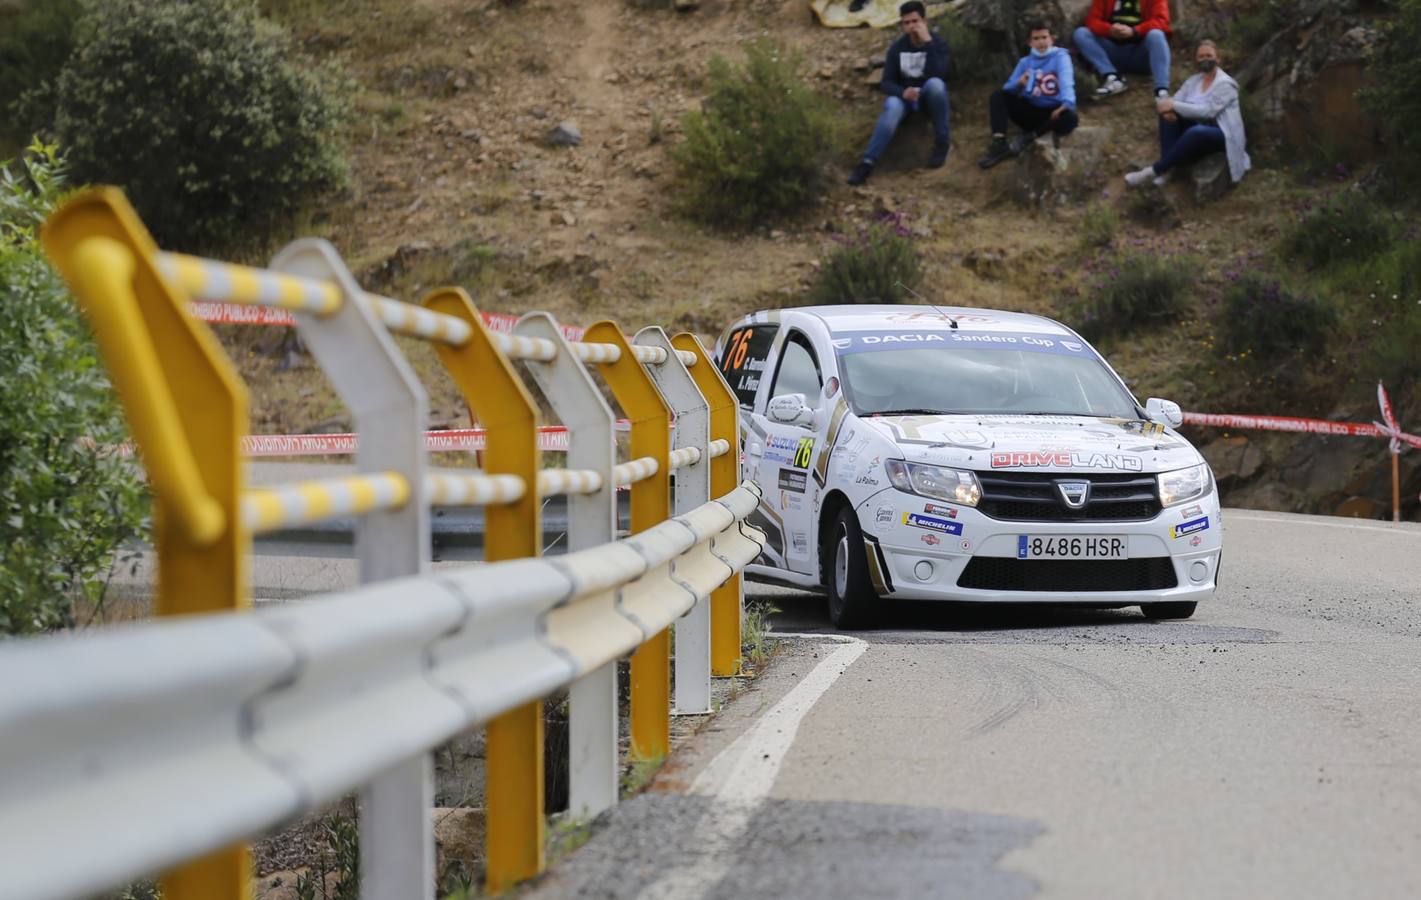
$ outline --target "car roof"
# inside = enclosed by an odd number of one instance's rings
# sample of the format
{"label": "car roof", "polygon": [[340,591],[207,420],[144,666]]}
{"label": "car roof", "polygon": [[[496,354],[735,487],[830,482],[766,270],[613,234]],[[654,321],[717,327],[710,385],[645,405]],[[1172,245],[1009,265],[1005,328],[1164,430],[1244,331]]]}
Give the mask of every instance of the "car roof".
{"label": "car roof", "polygon": [[801,313],[819,318],[832,333],[893,330],[949,330],[995,332],[1025,332],[1039,334],[1072,335],[1071,331],[1056,321],[1038,315],[990,309],[923,305],[919,304],[869,305],[864,304],[801,307],[782,309],[780,314]]}

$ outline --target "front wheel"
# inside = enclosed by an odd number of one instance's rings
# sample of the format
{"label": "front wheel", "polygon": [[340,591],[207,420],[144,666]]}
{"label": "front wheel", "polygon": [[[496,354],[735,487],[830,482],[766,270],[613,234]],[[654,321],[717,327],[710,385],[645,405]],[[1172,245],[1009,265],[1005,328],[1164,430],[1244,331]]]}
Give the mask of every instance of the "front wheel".
{"label": "front wheel", "polygon": [[1160,602],[1154,603],[1141,604],[1141,609],[1145,617],[1151,619],[1186,619],[1193,616],[1197,607],[1197,602]]}
{"label": "front wheel", "polygon": [[871,585],[868,574],[864,540],[855,514],[851,508],[842,508],[835,519],[823,552],[826,564],[829,618],[836,628],[851,630],[868,627],[874,618],[873,607],[878,598]]}

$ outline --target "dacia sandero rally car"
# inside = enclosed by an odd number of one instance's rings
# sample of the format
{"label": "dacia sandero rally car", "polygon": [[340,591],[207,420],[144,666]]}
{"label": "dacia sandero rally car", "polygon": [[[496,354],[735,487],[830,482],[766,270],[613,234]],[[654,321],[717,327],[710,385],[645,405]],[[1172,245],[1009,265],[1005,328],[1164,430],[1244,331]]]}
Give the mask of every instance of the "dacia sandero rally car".
{"label": "dacia sandero rally car", "polygon": [[990,602],[1048,602],[1120,607],[1138,604],[1150,618],[1185,618],[1214,591],[1221,558],[1219,503],[1212,472],[1198,451],[1174,430],[1183,420],[1177,404],[1152,398],[1142,407],[1106,361],[1073,330],[1045,317],[991,310],[921,306],[828,306],[757,312],[732,324],[717,341],[716,361],[742,406],[741,445],[744,473],[763,490],[753,521],[768,537],[761,557],[745,571],[751,578],[827,590],[832,623],[849,629],[870,623],[886,598]]}

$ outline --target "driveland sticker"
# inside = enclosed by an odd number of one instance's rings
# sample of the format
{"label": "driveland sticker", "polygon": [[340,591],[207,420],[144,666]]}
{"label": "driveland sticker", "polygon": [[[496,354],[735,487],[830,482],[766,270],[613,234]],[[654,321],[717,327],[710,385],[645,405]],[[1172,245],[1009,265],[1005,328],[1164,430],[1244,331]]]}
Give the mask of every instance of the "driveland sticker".
{"label": "driveland sticker", "polygon": [[1184,522],[1179,525],[1171,527],[1172,538],[1178,538],[1209,529],[1209,521],[1208,516]]}
{"label": "driveland sticker", "polygon": [[902,516],[902,524],[937,531],[953,535],[961,535],[963,530],[962,523],[911,512],[904,512]]}

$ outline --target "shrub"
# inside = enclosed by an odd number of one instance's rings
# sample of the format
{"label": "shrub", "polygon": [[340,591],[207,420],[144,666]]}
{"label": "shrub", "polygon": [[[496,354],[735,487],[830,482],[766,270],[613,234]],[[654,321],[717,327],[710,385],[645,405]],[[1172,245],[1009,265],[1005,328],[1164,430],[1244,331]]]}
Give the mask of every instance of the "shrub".
{"label": "shrub", "polygon": [[1178,214],[1173,202],[1165,191],[1151,184],[1130,190],[1125,196],[1125,209],[1129,218],[1135,221],[1157,227],[1169,227],[1178,223]]}
{"label": "shrub", "polygon": [[85,26],[92,33],[66,64],[57,88],[56,131],[70,151],[77,178],[121,185],[162,244],[200,250],[261,241],[311,197],[343,182],[344,164],[333,135],[344,111],[329,70],[306,70],[295,64],[288,35],[257,15],[253,5],[243,0],[108,0],[94,6]]}
{"label": "shrub", "polygon": [[20,144],[33,132],[47,129],[52,121],[52,85],[73,50],[75,41],[75,23],[84,10],[81,0],[25,0],[9,11],[0,5],[0,138]]}
{"label": "shrub", "polygon": [[1140,253],[1117,258],[1107,263],[1105,269],[1090,286],[1086,298],[1078,303],[1075,312],[1080,333],[1091,340],[1113,333],[1126,333],[1143,326],[1178,321],[1189,307],[1189,289],[1194,285],[1196,268],[1193,261],[1180,257],[1163,257]]}
{"label": "shrub", "polygon": [[1381,29],[1380,40],[1374,50],[1370,64],[1372,86],[1362,92],[1361,101],[1374,115],[1389,143],[1399,151],[1421,149],[1421,57],[1416,56],[1416,48],[1421,42],[1421,0],[1396,0],[1397,15]]}
{"label": "shrub", "polygon": [[1338,324],[1335,309],[1318,298],[1289,291],[1274,278],[1264,273],[1247,272],[1239,276],[1230,276],[1230,284],[1225,288],[1217,312],[1215,327],[1219,337],[1217,348],[1223,353],[1240,356],[1258,364],[1271,365],[1283,360],[1299,358],[1322,351],[1329,333]]}
{"label": "shrub", "polygon": [[913,288],[921,278],[921,260],[910,239],[891,224],[881,223],[863,229],[855,236],[845,241],[818,272],[806,296],[807,302],[814,305],[902,302],[903,286]]}
{"label": "shrub", "polygon": [[140,533],[145,508],[145,491],[134,467],[111,450],[125,438],[124,424],[90,336],[61,281],[45,261],[34,238],[38,223],[53,205],[63,184],[62,164],[54,147],[34,144],[27,158],[0,178],[0,372],[0,494],[0,614],[0,634],[27,634],[71,625],[72,604],[78,598],[96,601],[102,596],[102,577],[117,548]]}
{"label": "shrub", "polygon": [[736,66],[717,56],[711,60],[709,71],[710,92],[699,111],[688,113],[683,124],[684,140],[673,152],[683,211],[691,217],[713,225],[743,228],[795,212],[816,202],[825,184],[825,169],[835,153],[834,115],[826,100],[800,79],[801,59],[764,40],[747,44],[745,64]]}
{"label": "shrub", "polygon": [[1082,219],[1079,233],[1082,246],[1087,249],[1098,249],[1110,246],[1119,230],[1120,223],[1119,216],[1112,207],[1097,202],[1087,209]]}
{"label": "shrub", "polygon": [[1360,328],[1372,334],[1368,352],[1362,355],[1360,362],[1368,377],[1384,379],[1387,384],[1399,387],[1403,384],[1421,382],[1421,300],[1421,243],[1412,232],[1407,240],[1399,241],[1392,251],[1368,268],[1370,277],[1363,283],[1370,283],[1369,296],[1355,307],[1365,315]]}
{"label": "shrub", "polygon": [[948,83],[952,86],[983,83],[1002,80],[1001,63],[1001,54],[993,52],[987,45],[981,31],[967,24],[956,10],[946,8],[943,13],[932,20],[932,26],[949,46],[949,66]]}
{"label": "shrub", "polygon": [[1375,200],[1357,191],[1343,191],[1308,211],[1283,233],[1283,250],[1287,256],[1310,267],[1323,267],[1342,261],[1367,259],[1387,249],[1391,240],[1391,219]]}

